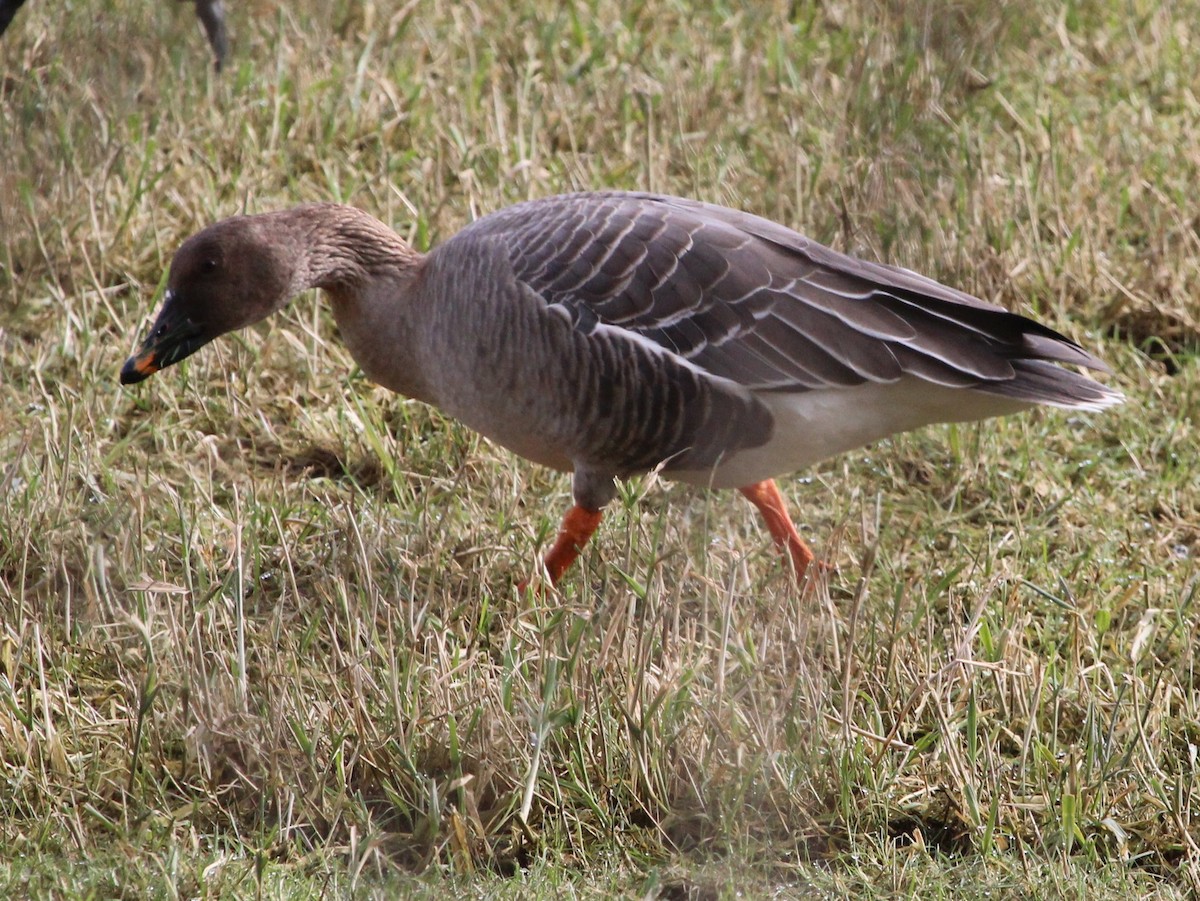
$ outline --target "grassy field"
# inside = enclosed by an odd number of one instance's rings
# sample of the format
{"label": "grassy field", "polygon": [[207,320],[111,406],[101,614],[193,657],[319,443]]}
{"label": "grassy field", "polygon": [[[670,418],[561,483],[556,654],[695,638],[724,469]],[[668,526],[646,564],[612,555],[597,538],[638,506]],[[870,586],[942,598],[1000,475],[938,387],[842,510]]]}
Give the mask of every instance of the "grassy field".
{"label": "grassy field", "polygon": [[[228,3],[233,53],[219,78],[188,5],[142,1],[27,3],[0,46],[0,897],[397,897],[1189,897],[1200,891],[1200,371],[1200,98],[1198,1],[719,4],[449,0]],[[568,480],[520,461],[431,410],[373,387],[353,366],[318,295],[133,389],[116,376],[159,302],[166,262],[181,239],[217,217],[317,200],[347,201],[378,215],[423,249],[506,203],[562,191],[609,187],[653,189],[727,203],[775,218],[839,249],[908,266],[1048,322],[1109,360],[1129,403],[1100,415],[1040,411],[978,425],[932,428],[849,454],[782,483],[803,530],[837,570],[826,590],[800,597],[745,501],[648,479],[628,484],[575,572],[544,599],[516,592],[569,502]]]}

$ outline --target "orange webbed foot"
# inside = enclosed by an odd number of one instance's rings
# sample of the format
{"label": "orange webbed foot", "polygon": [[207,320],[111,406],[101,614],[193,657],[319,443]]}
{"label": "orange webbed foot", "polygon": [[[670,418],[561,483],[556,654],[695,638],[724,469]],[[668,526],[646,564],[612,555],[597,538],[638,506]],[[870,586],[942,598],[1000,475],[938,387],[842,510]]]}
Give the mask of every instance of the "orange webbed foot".
{"label": "orange webbed foot", "polygon": [[836,567],[824,561],[818,561],[815,554],[798,533],[787,510],[782,496],[773,478],[739,488],[742,494],[754,504],[762,516],[775,544],[781,552],[786,553],[791,563],[796,583],[802,586],[824,579],[836,571]]}
{"label": "orange webbed foot", "polygon": [[[543,564],[551,586],[557,585],[561,577],[577,558],[598,527],[602,518],[602,511],[588,509],[576,504],[566,514],[554,543],[544,559]],[[530,585],[530,580],[526,579],[517,584],[517,590],[523,593]]]}

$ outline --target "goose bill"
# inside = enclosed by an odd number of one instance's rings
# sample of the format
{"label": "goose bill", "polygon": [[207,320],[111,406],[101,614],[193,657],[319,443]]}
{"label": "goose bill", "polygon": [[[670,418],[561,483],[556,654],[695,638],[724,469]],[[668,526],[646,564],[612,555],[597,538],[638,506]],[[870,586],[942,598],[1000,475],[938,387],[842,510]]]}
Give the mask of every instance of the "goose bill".
{"label": "goose bill", "polygon": [[203,334],[201,329],[196,323],[180,314],[174,293],[167,292],[163,307],[154,325],[135,354],[128,359],[121,370],[120,378],[121,384],[134,384],[147,378],[158,370],[174,364],[188,357],[211,340]]}

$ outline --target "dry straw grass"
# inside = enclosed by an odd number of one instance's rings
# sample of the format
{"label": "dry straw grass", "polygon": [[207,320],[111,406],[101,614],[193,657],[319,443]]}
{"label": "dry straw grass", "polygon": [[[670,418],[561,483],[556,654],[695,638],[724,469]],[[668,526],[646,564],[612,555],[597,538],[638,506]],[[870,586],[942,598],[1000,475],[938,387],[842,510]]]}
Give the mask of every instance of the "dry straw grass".
{"label": "dry straw grass", "polygon": [[[724,6],[469,2],[232,4],[233,59],[218,80],[188,8],[116,0],[28,5],[0,46],[0,864],[7,896],[446,893],[690,897],[748,894],[1172,896],[1200,890],[1197,778],[1198,337],[1197,186],[1200,143],[1195,3],[860,3]],[[524,464],[422,406],[391,397],[356,374],[317,296],[130,392],[116,386],[117,368],[147,324],[170,252],[184,236],[216,217],[322,198],[359,204],[424,246],[511,200],[605,186],[650,188],[726,202],[768,215],[851,252],[903,263],[1047,320],[1108,357],[1131,403],[1101,417],[1048,413],[903,437],[827,464],[786,484],[808,532],[841,569],[826,593],[798,598],[744,503],[647,480],[630,485],[562,593],[539,600],[514,592],[567,502],[567,481]]]}

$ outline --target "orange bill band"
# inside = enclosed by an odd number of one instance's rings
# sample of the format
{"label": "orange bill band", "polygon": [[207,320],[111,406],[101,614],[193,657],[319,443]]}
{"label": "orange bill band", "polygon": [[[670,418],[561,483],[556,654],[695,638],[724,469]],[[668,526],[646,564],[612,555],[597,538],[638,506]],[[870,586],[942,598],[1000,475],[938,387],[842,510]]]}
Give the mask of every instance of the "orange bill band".
{"label": "orange bill band", "polygon": [[161,368],[157,358],[157,353],[155,349],[147,349],[140,351],[128,359],[121,370],[121,383],[126,384],[132,384],[147,378]]}

